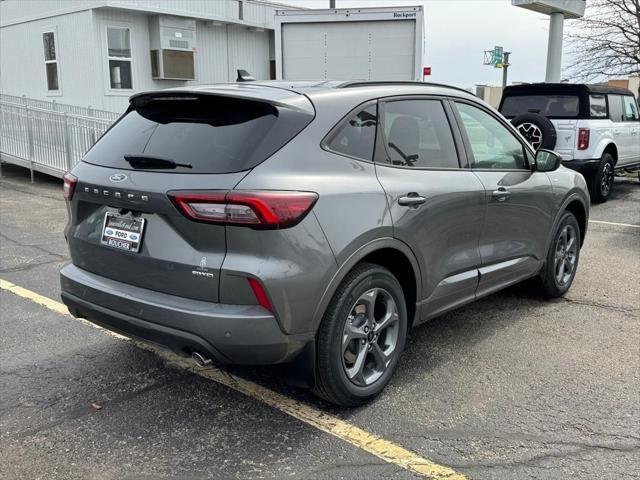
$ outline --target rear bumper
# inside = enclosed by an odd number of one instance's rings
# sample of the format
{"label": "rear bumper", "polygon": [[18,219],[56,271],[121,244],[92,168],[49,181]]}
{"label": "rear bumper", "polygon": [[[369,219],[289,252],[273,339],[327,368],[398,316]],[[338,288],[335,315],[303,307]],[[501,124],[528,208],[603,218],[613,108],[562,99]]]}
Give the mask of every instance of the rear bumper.
{"label": "rear bumper", "polygon": [[584,175],[589,175],[597,172],[601,159],[573,159],[575,160],[562,161],[562,165],[573,170],[578,172]]}
{"label": "rear bumper", "polygon": [[188,354],[196,350],[220,363],[235,364],[272,364],[285,362],[294,358],[312,338],[312,334],[288,335],[283,332],[274,316],[260,306],[252,305],[231,305],[217,304],[170,295],[128,285],[87,272],[69,263],[60,272],[62,299],[74,316],[81,317],[108,329],[122,334],[166,347],[180,354]]}

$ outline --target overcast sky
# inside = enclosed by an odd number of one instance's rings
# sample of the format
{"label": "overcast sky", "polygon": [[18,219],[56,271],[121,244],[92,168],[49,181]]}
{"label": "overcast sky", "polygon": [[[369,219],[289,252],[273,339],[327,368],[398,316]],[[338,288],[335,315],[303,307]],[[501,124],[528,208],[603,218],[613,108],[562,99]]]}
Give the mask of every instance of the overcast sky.
{"label": "overcast sky", "polygon": [[[544,81],[549,20],[547,16],[511,5],[511,0],[336,0],[337,8],[414,5],[423,5],[425,14],[425,45],[424,66],[432,66],[432,81],[467,87],[484,83],[499,85],[502,80],[502,70],[483,65],[483,52],[499,45],[512,52],[509,73],[509,81]],[[329,8],[329,0],[279,0],[284,3],[311,8]],[[565,21],[565,32],[571,21]]]}

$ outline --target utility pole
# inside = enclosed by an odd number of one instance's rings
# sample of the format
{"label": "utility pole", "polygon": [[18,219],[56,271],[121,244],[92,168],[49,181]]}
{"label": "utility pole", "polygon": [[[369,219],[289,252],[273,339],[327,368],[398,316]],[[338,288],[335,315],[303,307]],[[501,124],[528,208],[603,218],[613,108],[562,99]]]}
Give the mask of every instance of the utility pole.
{"label": "utility pole", "polygon": [[504,52],[503,71],[502,86],[503,90],[507,85],[508,73],[508,67],[510,66],[509,59],[511,52]]}

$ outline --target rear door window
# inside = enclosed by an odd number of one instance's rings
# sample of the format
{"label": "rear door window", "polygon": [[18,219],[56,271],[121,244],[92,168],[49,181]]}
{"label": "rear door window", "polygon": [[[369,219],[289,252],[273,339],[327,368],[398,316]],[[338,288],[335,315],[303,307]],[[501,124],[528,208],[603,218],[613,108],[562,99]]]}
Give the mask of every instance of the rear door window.
{"label": "rear door window", "polygon": [[521,114],[530,113],[535,113],[550,118],[578,118],[580,109],[580,97],[576,95],[524,95],[520,96],[509,96],[505,98],[500,112],[507,117],[514,117]]}
{"label": "rear door window", "polygon": [[326,145],[327,149],[340,154],[350,157],[363,160],[372,161],[375,142],[376,129],[378,121],[377,116],[377,106],[374,104],[364,108],[347,120],[330,138]]}
{"label": "rear door window", "polygon": [[218,96],[205,95],[185,97],[153,97],[149,99],[134,99],[135,105],[102,137],[84,157],[84,162],[121,169],[133,169],[125,159],[125,155],[144,155],[160,157],[184,164],[189,164],[192,168],[179,167],[175,170],[160,169],[164,172],[195,173],[230,173],[250,169],[265,160],[301,131],[314,118],[310,113],[274,106],[265,102]]}
{"label": "rear door window", "polygon": [[384,104],[384,141],[386,153],[385,160],[393,165],[420,168],[459,168],[458,156],[450,126],[442,102],[438,100],[415,99],[391,101]]}

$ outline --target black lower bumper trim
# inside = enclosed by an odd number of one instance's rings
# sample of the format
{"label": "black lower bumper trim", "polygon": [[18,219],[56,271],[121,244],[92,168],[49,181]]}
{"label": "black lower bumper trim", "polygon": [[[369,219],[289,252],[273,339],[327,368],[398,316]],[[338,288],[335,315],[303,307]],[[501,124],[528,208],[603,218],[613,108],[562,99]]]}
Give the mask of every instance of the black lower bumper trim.
{"label": "black lower bumper trim", "polygon": [[63,292],[61,296],[63,301],[73,315],[90,321],[95,324],[123,335],[164,347],[182,355],[188,355],[195,350],[221,363],[230,363],[230,360],[205,340],[191,333],[149,322],[124,314],[105,309],[99,306],[89,304],[74,296]]}

